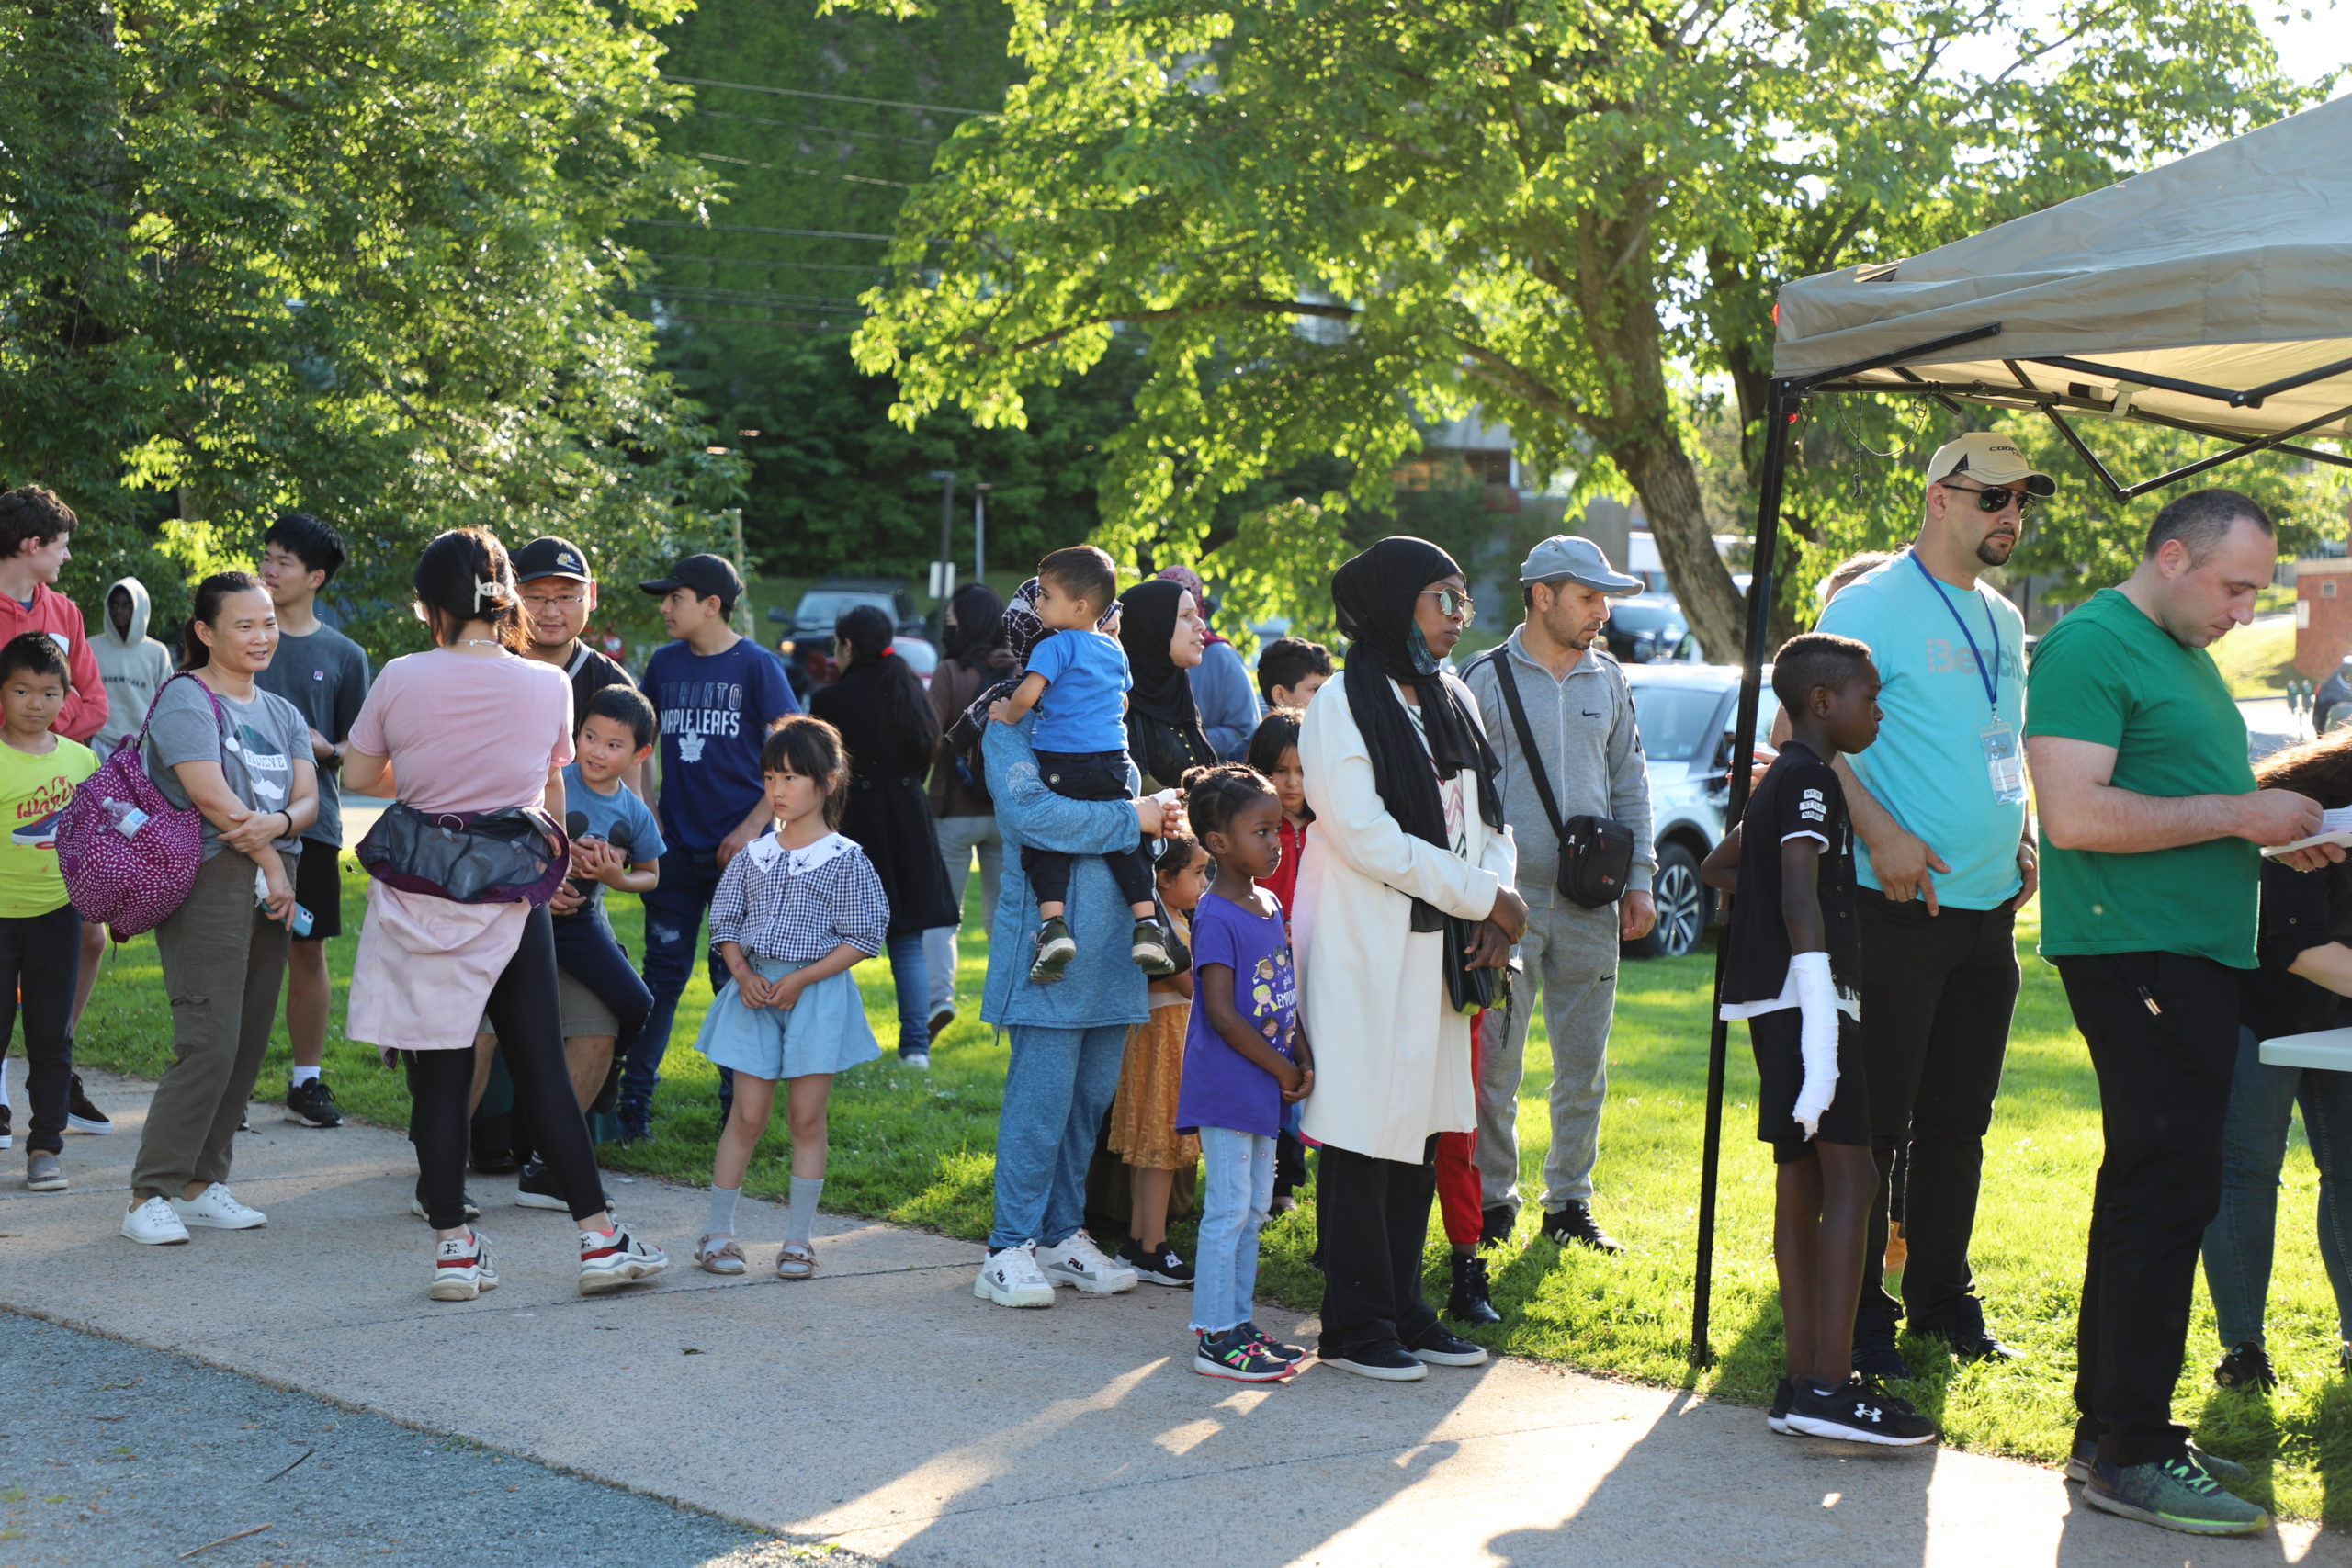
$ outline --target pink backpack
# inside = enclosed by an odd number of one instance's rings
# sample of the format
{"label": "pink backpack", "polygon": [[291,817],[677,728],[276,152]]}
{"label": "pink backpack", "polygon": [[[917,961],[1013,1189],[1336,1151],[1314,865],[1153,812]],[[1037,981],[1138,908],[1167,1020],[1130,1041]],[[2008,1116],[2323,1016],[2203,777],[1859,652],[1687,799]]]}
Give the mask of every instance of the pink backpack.
{"label": "pink backpack", "polygon": [[[151,930],[175,912],[189,895],[202,862],[201,817],[197,807],[175,807],[145,772],[142,749],[154,709],[153,703],[137,736],[124,739],[95,773],[82,783],[55,819],[55,841],[61,870],[74,907],[85,919],[107,923],[119,942]],[[225,733],[228,724],[216,696],[198,680]],[[185,671],[170,680],[195,677]]]}

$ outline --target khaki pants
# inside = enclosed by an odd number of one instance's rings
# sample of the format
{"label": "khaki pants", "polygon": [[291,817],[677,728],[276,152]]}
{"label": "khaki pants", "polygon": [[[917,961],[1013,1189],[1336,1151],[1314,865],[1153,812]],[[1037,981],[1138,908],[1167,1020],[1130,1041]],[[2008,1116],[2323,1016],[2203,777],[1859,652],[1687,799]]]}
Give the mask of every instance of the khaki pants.
{"label": "khaki pants", "polygon": [[[173,1016],[175,1058],[152,1100],[132,1178],[134,1203],[154,1196],[178,1198],[187,1183],[227,1181],[231,1170],[232,1141],[256,1079],[275,1021],[288,951],[288,929],[255,908],[255,863],[246,856],[223,848],[204,863],[187,902],[157,929],[157,942]],[[290,880],[298,857],[280,852]]]}

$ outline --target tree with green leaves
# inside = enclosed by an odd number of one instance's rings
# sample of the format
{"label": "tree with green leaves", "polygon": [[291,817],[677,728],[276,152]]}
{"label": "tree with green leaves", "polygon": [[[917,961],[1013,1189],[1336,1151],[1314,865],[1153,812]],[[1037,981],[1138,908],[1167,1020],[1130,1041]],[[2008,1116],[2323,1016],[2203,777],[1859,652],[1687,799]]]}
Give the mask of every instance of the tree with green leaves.
{"label": "tree with green leaves", "polygon": [[[1344,511],[1384,504],[1395,464],[1419,446],[1417,422],[1476,407],[1509,423],[1535,470],[1599,470],[1638,493],[1692,626],[1713,658],[1736,659],[1742,604],[1711,538],[1689,410],[1707,383],[1728,386],[1746,463],[1758,457],[1776,286],[1837,265],[1915,254],[2290,111],[2302,102],[2247,10],[2233,0],[2065,0],[2053,14],[2003,0],[1599,7],[1502,0],[1113,0],[1080,10],[1014,0],[1010,46],[1030,71],[999,115],[965,121],[902,210],[890,276],[857,339],[861,364],[899,377],[906,422],[952,401],[984,426],[1022,421],[1028,389],[1086,370],[1123,331],[1142,331],[1149,372],[1105,478],[1103,540],[1118,549],[1196,548],[1219,499],[1318,454],[1350,465],[1346,484],[1250,520],[1216,566],[1266,608],[1319,594]],[[921,0],[834,0],[835,6],[912,15]]]}
{"label": "tree with green leaves", "polygon": [[658,78],[653,28],[676,17],[684,0],[387,0],[341,6],[265,0],[224,6],[196,0],[0,0],[0,480],[50,484],[85,518],[66,587],[83,595],[121,570],[147,574],[168,614],[187,577],[252,554],[272,512],[296,506],[335,521],[354,547],[337,593],[379,653],[415,645],[406,579],[422,541],[448,525],[480,523],[510,540],[560,530],[597,551],[610,576],[732,535],[726,508],[741,475],[652,361],[652,333],[617,302],[643,264],[614,238],[628,219],[699,211],[708,176],[660,147],[656,131],[681,96]]}

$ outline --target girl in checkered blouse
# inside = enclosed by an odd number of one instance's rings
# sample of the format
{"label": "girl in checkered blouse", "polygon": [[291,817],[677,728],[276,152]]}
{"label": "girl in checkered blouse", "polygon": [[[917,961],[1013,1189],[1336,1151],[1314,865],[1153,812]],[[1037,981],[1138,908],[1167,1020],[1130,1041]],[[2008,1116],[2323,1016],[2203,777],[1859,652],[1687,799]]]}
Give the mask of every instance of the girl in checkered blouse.
{"label": "girl in checkered blouse", "polygon": [[777,827],[728,863],[710,909],[710,933],[731,976],[706,1017],[695,1046],[710,1060],[735,1072],[734,1105],[716,1151],[708,1230],[696,1246],[696,1264],[714,1274],[742,1274],[748,1262],[732,1231],[744,1171],[771,1119],[779,1081],[786,1082],[793,1171],[787,1232],[775,1267],[784,1279],[808,1279],[817,1269],[811,1232],[828,1160],[827,1109],[832,1076],[880,1054],[851,970],[883,948],[890,910],[878,876],[861,848],[837,832],[850,777],[839,731],[822,720],[797,715],[781,719],[763,745],[762,765]]}

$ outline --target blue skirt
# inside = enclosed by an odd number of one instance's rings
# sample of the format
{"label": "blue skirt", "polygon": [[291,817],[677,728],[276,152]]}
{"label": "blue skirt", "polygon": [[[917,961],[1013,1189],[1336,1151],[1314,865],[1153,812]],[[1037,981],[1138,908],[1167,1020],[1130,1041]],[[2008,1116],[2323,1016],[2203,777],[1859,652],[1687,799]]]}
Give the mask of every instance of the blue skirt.
{"label": "blue skirt", "polygon": [[[816,1074],[836,1074],[879,1056],[880,1048],[871,1030],[853,972],[844,970],[808,987],[791,1010],[747,1007],[734,980],[728,981],[705,1017],[695,1048],[714,1064],[763,1079],[778,1080]],[[807,965],[757,958],[752,961],[756,972],[771,982]]]}

